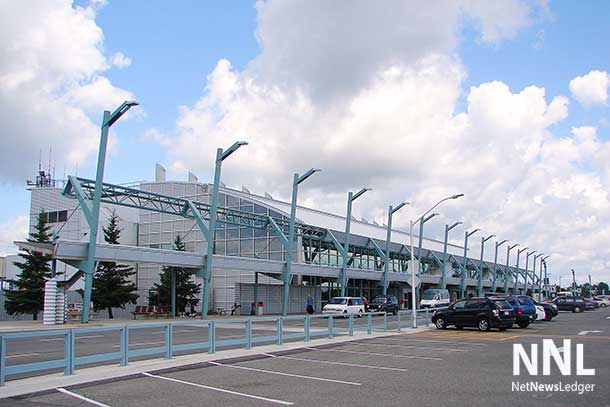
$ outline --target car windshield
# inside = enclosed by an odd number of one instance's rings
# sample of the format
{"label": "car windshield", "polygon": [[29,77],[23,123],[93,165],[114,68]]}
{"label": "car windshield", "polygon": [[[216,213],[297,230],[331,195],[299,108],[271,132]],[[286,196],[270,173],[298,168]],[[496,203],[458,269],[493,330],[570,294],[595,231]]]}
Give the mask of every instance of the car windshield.
{"label": "car windshield", "polygon": [[512,307],[506,300],[500,299],[495,299],[497,300],[493,300],[494,304],[495,304],[501,309],[512,309]]}
{"label": "car windshield", "polygon": [[328,303],[328,304],[343,305],[347,303],[347,298],[335,297],[337,298],[332,298]]}
{"label": "car windshield", "polygon": [[423,294],[422,295],[422,299],[426,300],[430,300],[435,299],[435,298],[438,294],[438,291],[434,290],[424,290]]}
{"label": "car windshield", "polygon": [[374,304],[382,304],[386,302],[386,298],[382,297],[377,297],[371,302]]}

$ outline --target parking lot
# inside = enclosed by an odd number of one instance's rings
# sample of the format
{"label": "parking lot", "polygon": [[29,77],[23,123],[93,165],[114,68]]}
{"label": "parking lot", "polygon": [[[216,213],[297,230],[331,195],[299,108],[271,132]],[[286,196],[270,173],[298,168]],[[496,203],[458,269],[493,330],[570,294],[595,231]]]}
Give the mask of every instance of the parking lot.
{"label": "parking lot", "polygon": [[[121,380],[93,383],[10,399],[0,400],[0,406],[77,406],[87,405],[110,406],[143,406],[164,405],[181,406],[204,405],[231,406],[296,405],[370,406],[441,405],[469,406],[508,405],[514,402],[529,406],[572,406],[584,403],[599,406],[608,406],[610,391],[606,383],[609,376],[610,352],[610,312],[604,309],[578,314],[563,312],[551,322],[536,322],[526,329],[513,329],[503,332],[481,332],[471,329],[431,330],[414,334],[402,333],[381,338],[365,339],[339,344],[316,346],[314,342],[306,348],[288,352],[254,353],[246,358],[220,360],[170,370],[144,372]],[[540,344],[543,338],[554,339],[559,345],[564,338],[584,345],[584,367],[597,369],[594,377],[562,376],[554,369],[551,376],[531,377],[523,374],[518,377],[512,375],[512,343]],[[534,380],[547,383],[578,381],[595,385],[595,391],[586,394],[551,392],[514,392],[510,384],[516,380]]]}

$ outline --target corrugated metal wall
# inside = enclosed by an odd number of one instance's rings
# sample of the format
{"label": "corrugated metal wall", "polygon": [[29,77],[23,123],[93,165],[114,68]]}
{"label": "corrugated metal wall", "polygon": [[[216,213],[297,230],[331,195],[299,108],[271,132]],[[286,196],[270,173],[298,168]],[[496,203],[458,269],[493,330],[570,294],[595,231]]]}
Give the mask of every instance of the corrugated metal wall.
{"label": "corrugated metal wall", "polygon": [[[315,306],[316,313],[321,313],[321,298],[322,294],[319,286],[295,286],[290,286],[289,299],[290,297],[289,310],[290,314],[306,313],[306,301],[309,294],[313,297]],[[264,314],[279,314],[281,311],[281,306],[283,299],[283,285],[258,284],[258,301],[263,301],[263,310]],[[239,282],[235,284],[235,302],[241,304],[242,314],[249,314],[254,297],[254,284],[244,283]]]}

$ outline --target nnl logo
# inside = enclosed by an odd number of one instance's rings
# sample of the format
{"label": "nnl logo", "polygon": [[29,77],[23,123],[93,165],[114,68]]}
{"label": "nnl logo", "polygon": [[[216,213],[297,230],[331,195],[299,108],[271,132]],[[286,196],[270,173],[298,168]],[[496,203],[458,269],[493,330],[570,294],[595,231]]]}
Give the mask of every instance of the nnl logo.
{"label": "nnl logo", "polygon": [[[550,375],[551,365],[552,358],[563,376],[571,375],[571,339],[563,339],[563,348],[557,348],[552,339],[543,339],[542,350],[542,374],[546,376]],[[522,344],[513,344],[513,375],[516,376],[520,374],[520,360],[530,375],[538,375],[538,344],[532,344],[530,352],[531,356],[530,358]],[[595,369],[584,369],[583,344],[576,344],[576,375],[581,376],[590,376],[595,375]]]}

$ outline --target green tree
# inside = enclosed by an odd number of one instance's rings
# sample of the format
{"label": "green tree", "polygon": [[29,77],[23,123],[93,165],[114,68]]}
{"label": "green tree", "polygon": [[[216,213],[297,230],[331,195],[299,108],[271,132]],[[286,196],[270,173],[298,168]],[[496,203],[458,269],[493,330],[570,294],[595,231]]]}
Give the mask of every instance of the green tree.
{"label": "green tree", "polygon": [[610,288],[607,283],[603,282],[600,282],[597,287],[598,289],[598,294],[610,294]]}
{"label": "green tree", "polygon": [[[14,263],[21,271],[20,275],[15,284],[18,289],[17,291],[8,291],[6,295],[5,309],[9,315],[21,314],[32,314],[33,320],[37,320],[38,313],[43,309],[44,299],[44,286],[46,281],[51,278],[51,269],[49,263],[51,260],[51,256],[33,251],[24,251],[19,254],[25,260],[23,263],[19,262]],[[47,223],[45,211],[41,211],[38,216],[36,225],[33,232],[27,240],[33,243],[50,243],[50,227]]]}
{"label": "green tree", "polygon": [[[109,319],[113,318],[112,307],[124,308],[127,303],[135,304],[138,297],[134,292],[137,286],[129,278],[135,274],[134,270],[131,266],[117,264],[114,262],[100,262],[95,272],[93,280],[92,297],[93,306],[95,311],[107,309]],[[114,212],[104,230],[103,229],[105,241],[111,244],[119,244],[120,233],[118,217]]]}
{"label": "green tree", "polygon": [[[193,273],[187,269],[179,267],[163,266],[160,278],[160,283],[154,283],[154,287],[149,292],[149,304],[154,305],[167,306],[171,306],[171,297],[172,273],[175,273],[176,287],[176,313],[184,312],[187,303],[190,303],[193,308],[197,306],[199,300],[198,296],[201,291],[201,285],[195,283],[192,279]],[[179,235],[174,239],[174,250],[179,251],[185,251],[185,245]]]}

